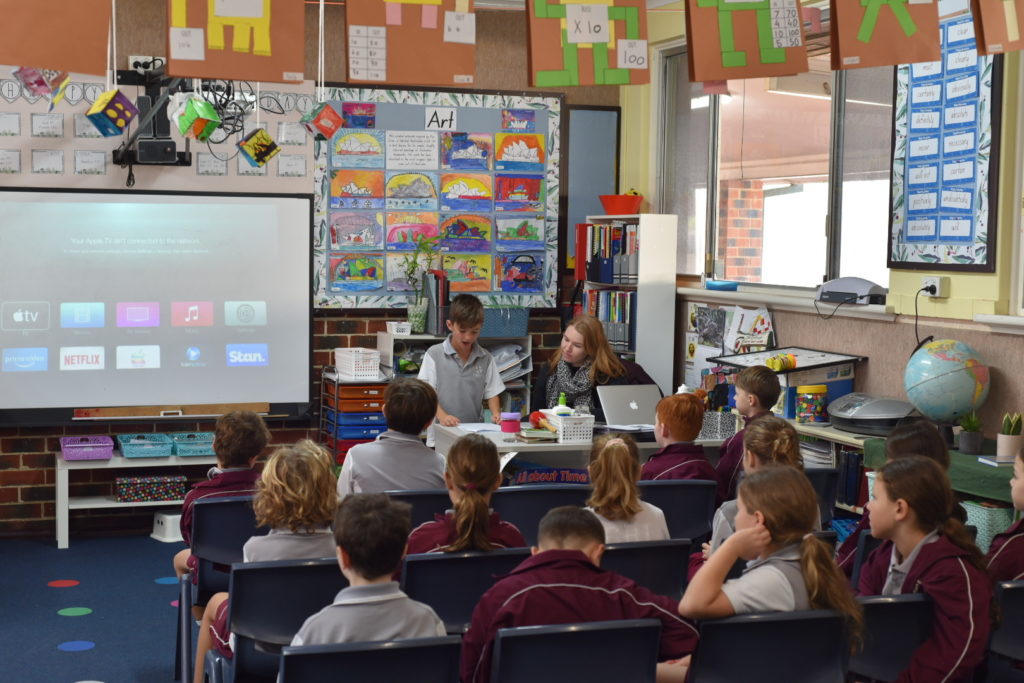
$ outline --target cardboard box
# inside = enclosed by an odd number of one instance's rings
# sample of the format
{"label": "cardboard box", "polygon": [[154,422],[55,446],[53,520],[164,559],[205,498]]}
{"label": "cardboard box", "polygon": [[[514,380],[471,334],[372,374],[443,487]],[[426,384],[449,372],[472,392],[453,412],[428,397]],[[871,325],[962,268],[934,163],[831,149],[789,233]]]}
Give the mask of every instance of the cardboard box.
{"label": "cardboard box", "polygon": [[126,503],[135,503],[155,501],[180,501],[186,496],[187,482],[185,475],[161,475],[157,476],[127,477],[115,477],[115,488],[117,502]]}

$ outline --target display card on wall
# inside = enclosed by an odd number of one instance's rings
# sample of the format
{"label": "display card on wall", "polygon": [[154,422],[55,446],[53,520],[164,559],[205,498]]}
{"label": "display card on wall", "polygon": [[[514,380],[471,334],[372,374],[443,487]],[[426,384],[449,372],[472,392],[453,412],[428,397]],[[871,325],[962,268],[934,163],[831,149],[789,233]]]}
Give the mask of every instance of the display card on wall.
{"label": "display card on wall", "polygon": [[[339,111],[345,111],[348,126],[315,146],[316,206],[314,252],[317,267],[315,305],[320,308],[353,307],[403,307],[409,302],[410,290],[402,266],[415,243],[424,237],[438,240],[434,267],[445,270],[453,291],[477,292],[488,305],[554,307],[556,298],[560,97],[552,96],[510,95],[345,88],[329,88],[329,99]],[[465,130],[443,131],[429,129],[436,118],[456,122]],[[370,119],[355,120],[349,114],[357,109]]]}
{"label": "display card on wall", "polygon": [[970,28],[977,29],[977,40],[979,55],[997,54],[1024,49],[1024,0],[973,0],[972,5],[975,21]]}
{"label": "display card on wall", "polygon": [[936,2],[890,2],[886,0],[831,0],[831,65],[834,70],[883,66],[936,61],[940,53],[939,18]]}
{"label": "display card on wall", "polygon": [[0,24],[0,64],[10,64],[103,76],[107,72],[111,12],[112,6],[110,0],[76,0],[56,5],[44,2],[6,2],[2,4],[3,20]]}

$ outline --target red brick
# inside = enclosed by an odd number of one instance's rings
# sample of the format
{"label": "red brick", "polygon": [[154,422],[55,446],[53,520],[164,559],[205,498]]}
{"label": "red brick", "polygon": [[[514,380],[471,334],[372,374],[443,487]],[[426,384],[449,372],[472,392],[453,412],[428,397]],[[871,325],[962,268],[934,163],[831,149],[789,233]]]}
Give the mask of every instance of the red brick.
{"label": "red brick", "polygon": [[65,428],[62,426],[44,426],[40,427],[19,427],[19,436],[63,436],[65,433]]}
{"label": "red brick", "polygon": [[43,511],[43,506],[38,503],[20,503],[18,504],[11,504],[0,506],[0,518],[8,520],[25,519],[32,519],[40,517]]}
{"label": "red brick", "polygon": [[0,514],[0,536],[6,537],[39,536],[48,536],[52,539],[55,531],[53,520],[42,520],[38,519],[30,520],[10,520],[4,519],[2,514]]}
{"label": "red brick", "polygon": [[46,483],[46,470],[38,469],[40,470],[8,470],[0,471],[0,485],[19,485],[42,484]]}
{"label": "red brick", "polygon": [[377,341],[375,335],[353,335],[350,339],[350,345],[353,347],[361,347],[375,349]]}
{"label": "red brick", "polygon": [[0,470],[17,469],[21,467],[21,456],[17,454],[11,454],[9,455],[0,455]]}
{"label": "red brick", "polygon": [[46,450],[46,440],[43,438],[8,438],[0,440],[0,451],[7,453],[25,453],[42,452]]}
{"label": "red brick", "polygon": [[272,438],[271,443],[277,445],[285,445],[292,444],[297,441],[303,439],[310,438],[310,432],[316,430],[292,429],[283,429],[279,430],[272,430],[271,433]]}
{"label": "red brick", "polygon": [[386,331],[387,327],[387,320],[367,320],[366,323],[366,332],[370,333],[381,332]]}
{"label": "red brick", "polygon": [[345,347],[349,346],[347,337],[337,336],[322,336],[314,338],[314,350],[331,350],[338,347]]}
{"label": "red brick", "polygon": [[55,488],[51,486],[27,486],[19,488],[21,502],[52,501],[55,499]]}
{"label": "red brick", "polygon": [[562,332],[562,328],[561,319],[554,317],[547,318],[532,318],[529,320],[528,329],[531,332]]}
{"label": "red brick", "polygon": [[[19,487],[8,486],[10,487],[0,487],[0,503],[6,503],[17,502],[19,498]],[[1,511],[4,508],[0,508]]]}
{"label": "red brick", "polygon": [[36,454],[24,454],[20,456],[22,466],[26,468],[51,468],[55,466],[55,455],[52,453],[40,453]]}
{"label": "red brick", "polygon": [[367,325],[365,320],[357,320],[350,319],[346,320],[342,320],[326,321],[324,334],[329,335],[341,335],[365,333]]}

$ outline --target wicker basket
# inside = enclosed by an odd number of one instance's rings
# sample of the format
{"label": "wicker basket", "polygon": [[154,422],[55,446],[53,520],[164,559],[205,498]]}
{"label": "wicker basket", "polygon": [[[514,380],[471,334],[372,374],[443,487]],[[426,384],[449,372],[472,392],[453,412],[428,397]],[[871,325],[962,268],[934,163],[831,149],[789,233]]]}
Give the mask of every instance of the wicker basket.
{"label": "wicker basket", "polygon": [[591,415],[558,416],[543,410],[552,426],[557,427],[558,443],[565,444],[592,443],[595,423],[595,417]]}

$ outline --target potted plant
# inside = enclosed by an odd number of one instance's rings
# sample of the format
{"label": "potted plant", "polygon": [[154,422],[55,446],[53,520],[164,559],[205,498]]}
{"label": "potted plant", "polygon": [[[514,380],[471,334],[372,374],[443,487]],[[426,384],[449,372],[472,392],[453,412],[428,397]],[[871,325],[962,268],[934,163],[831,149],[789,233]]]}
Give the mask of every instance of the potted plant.
{"label": "potted plant", "polygon": [[1012,463],[1024,442],[1024,436],[1022,436],[1022,417],[1020,413],[1006,413],[1003,418],[1000,432],[997,436],[996,461]]}
{"label": "potted plant", "polygon": [[982,453],[983,437],[981,430],[981,421],[975,411],[973,411],[961,417],[960,424],[962,431],[960,432],[958,450],[962,453],[970,455],[978,455]]}
{"label": "potted plant", "polygon": [[424,332],[427,314],[427,303],[425,295],[426,272],[432,269],[439,254],[437,250],[440,240],[439,236],[425,236],[416,232],[412,239],[413,248],[405,254],[400,262],[404,278],[413,295],[407,306],[407,316],[411,325],[411,331],[415,334],[420,334]]}

